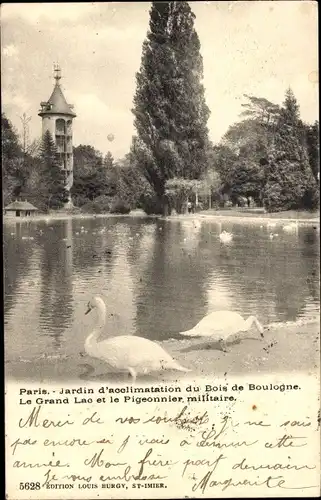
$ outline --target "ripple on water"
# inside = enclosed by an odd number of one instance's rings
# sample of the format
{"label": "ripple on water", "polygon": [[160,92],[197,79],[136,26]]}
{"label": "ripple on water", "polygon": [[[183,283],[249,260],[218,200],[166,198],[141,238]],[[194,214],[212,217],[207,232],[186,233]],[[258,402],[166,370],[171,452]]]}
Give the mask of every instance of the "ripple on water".
{"label": "ripple on water", "polygon": [[[69,219],[63,220],[35,221],[29,225],[5,225],[4,231],[6,356],[8,360],[22,358],[31,360],[46,354],[60,359],[82,351],[85,338],[95,322],[94,315],[84,316],[85,306],[91,295],[102,294],[106,301],[109,335],[133,333],[156,340],[166,340],[179,332],[192,328],[203,317],[213,310],[233,310],[245,317],[254,313],[264,324],[310,321],[319,314],[319,234],[312,226],[302,225],[293,234],[277,229],[279,237],[270,241],[267,224],[249,223],[241,224],[232,220],[212,221],[202,217],[196,223],[187,219],[168,220],[100,218]],[[233,234],[233,243],[228,246],[221,243],[218,236],[223,229]],[[22,236],[35,238],[22,240]]]}

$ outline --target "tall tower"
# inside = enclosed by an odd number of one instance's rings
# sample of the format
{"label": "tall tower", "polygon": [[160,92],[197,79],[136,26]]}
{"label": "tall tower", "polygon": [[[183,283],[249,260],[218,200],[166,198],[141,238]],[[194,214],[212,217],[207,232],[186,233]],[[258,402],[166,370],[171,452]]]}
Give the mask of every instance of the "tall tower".
{"label": "tall tower", "polygon": [[53,91],[48,101],[40,103],[41,109],[38,114],[42,119],[42,136],[49,130],[55,142],[59,156],[61,169],[65,172],[66,187],[69,193],[69,200],[66,207],[67,208],[72,206],[70,191],[73,184],[73,151],[72,130],[73,120],[76,116],[73,110],[73,105],[68,104],[64,96],[60,85],[61,75],[61,70],[59,64],[54,64],[54,75],[55,83]]}

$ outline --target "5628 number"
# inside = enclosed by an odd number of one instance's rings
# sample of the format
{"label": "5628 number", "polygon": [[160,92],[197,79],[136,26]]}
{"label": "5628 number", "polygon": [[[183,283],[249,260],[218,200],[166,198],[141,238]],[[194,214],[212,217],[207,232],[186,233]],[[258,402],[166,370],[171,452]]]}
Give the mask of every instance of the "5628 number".
{"label": "5628 number", "polygon": [[40,488],[40,482],[29,482],[23,483],[25,482],[20,482],[19,487],[20,490],[39,490]]}

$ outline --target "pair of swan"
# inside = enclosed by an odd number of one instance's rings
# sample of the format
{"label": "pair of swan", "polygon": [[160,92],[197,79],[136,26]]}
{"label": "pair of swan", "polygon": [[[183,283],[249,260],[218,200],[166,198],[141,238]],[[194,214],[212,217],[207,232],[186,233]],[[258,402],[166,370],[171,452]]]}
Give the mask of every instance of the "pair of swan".
{"label": "pair of swan", "polygon": [[[88,303],[86,314],[96,308],[98,313],[98,321],[96,326],[85,341],[85,350],[88,355],[105,361],[113,370],[129,374],[135,382],[137,374],[146,374],[163,370],[175,370],[188,373],[190,370],[182,366],[176,361],[157,343],[141,337],[127,335],[110,338],[99,342],[98,340],[106,321],[106,307],[102,297],[96,296]],[[227,340],[234,334],[239,333],[239,339],[245,338],[244,333],[249,331],[254,323],[263,338],[263,328],[255,316],[251,316],[245,321],[237,312],[225,311],[219,311],[211,313],[204,318],[192,329],[181,333],[182,336],[191,337],[209,337],[213,340],[217,340],[222,350],[226,352]]]}

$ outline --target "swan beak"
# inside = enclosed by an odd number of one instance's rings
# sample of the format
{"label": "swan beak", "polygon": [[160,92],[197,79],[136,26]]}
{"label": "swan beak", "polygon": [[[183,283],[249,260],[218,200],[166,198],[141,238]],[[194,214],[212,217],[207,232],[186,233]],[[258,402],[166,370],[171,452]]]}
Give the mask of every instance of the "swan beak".
{"label": "swan beak", "polygon": [[89,312],[91,312],[92,309],[91,309],[89,305],[88,308],[85,313],[86,316]]}

